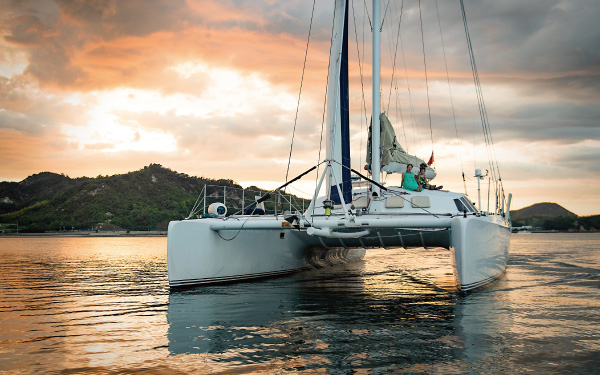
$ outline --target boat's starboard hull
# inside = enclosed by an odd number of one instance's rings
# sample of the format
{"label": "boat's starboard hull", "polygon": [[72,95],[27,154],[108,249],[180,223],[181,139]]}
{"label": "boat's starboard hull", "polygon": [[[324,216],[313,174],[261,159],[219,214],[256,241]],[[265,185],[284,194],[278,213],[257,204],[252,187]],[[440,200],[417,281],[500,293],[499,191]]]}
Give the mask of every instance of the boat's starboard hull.
{"label": "boat's starboard hull", "polygon": [[504,274],[508,258],[510,242],[510,229],[505,221],[500,216],[481,216],[455,217],[452,221],[451,234],[451,241],[452,263],[457,286],[462,291],[470,291],[486,284],[500,277]]}

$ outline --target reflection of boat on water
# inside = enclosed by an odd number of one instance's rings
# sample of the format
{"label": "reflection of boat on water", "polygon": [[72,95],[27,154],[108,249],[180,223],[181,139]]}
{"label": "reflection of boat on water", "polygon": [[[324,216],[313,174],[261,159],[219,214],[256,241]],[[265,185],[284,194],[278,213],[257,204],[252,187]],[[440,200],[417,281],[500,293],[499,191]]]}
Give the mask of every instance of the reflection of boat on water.
{"label": "reflection of boat on water", "polygon": [[410,261],[410,255],[401,256],[415,272],[400,272],[402,268],[393,267],[387,251],[379,250],[373,256],[379,265],[360,262],[301,273],[288,278],[271,279],[253,283],[195,288],[169,294],[168,317],[168,350],[170,355],[202,355],[203,360],[225,372],[229,367],[237,369],[244,365],[273,363],[272,371],[290,369],[298,372],[315,370],[332,369],[331,373],[357,373],[371,369],[392,373],[446,373],[450,372],[467,373],[478,369],[503,368],[502,337],[511,325],[510,314],[504,314],[507,302],[495,293],[474,294],[462,298],[454,291],[444,291],[431,281],[430,267],[445,262],[438,255],[427,264]]}
{"label": "reflection of boat on water", "polygon": [[[515,350],[512,346],[513,341],[507,338],[511,334],[511,329],[514,325],[513,316],[504,312],[510,311],[511,301],[506,301],[506,295],[495,293],[486,293],[485,298],[476,298],[480,296],[472,295],[457,301],[454,307],[455,318],[451,325],[457,338],[457,349],[455,353],[456,359],[465,365],[468,369],[467,373],[485,373],[495,368],[492,372],[517,373],[522,370],[518,362],[508,361],[510,351]],[[525,332],[512,332],[512,334],[521,337]]]}
{"label": "reflection of boat on water", "polygon": [[306,370],[334,366],[339,373],[352,373],[352,369],[361,368],[392,367],[402,363],[418,361],[435,364],[452,354],[444,337],[453,340],[453,331],[447,328],[454,320],[453,309],[457,299],[456,292],[445,293],[418,274],[399,274],[395,271],[365,270],[363,261],[351,264],[307,272],[287,278],[271,279],[253,283],[195,288],[169,294],[168,317],[168,348],[170,355],[191,354],[204,354],[209,364],[218,362],[221,367],[275,361],[292,362]]}
{"label": "reflection of boat on water", "polygon": [[293,291],[287,290],[287,298],[282,299],[279,293],[268,292],[261,295],[257,295],[246,288],[242,288],[242,294],[235,287],[233,291],[212,291],[208,294],[200,293],[172,293],[169,297],[169,304],[167,318],[169,322],[168,338],[169,342],[169,350],[171,354],[203,353],[220,353],[251,348],[255,346],[268,346],[269,342],[274,343],[278,342],[277,322],[281,317],[281,310],[287,306],[285,300],[294,301]]}
{"label": "reflection of boat on water", "polygon": [[[364,176],[350,166],[348,57],[348,4],[342,0],[336,0],[335,5],[328,79],[327,102],[326,159],[299,176],[288,181],[275,191],[278,195],[290,184],[320,166],[324,168],[307,211],[293,210],[284,214],[256,215],[257,207],[271,196],[267,193],[237,215],[226,216],[226,207],[217,204],[208,209],[213,216],[170,222],[168,237],[169,282],[172,287],[221,282],[276,275],[304,269],[325,259],[321,264],[332,264],[360,259],[368,248],[404,247],[443,247],[451,250],[454,272],[458,288],[469,291],[496,279],[504,272],[508,255],[510,233],[508,216],[510,199],[506,200],[496,163],[491,162],[491,172],[495,182],[496,208],[490,212],[483,212],[480,198],[476,209],[465,193],[384,186],[381,181],[381,173],[406,173],[408,164],[422,165],[428,178],[435,178],[435,170],[421,159],[407,153],[399,144],[387,116],[381,112],[380,94],[380,29],[376,27],[373,36],[372,122],[368,146],[367,171],[372,177]],[[478,98],[484,130],[489,138],[489,128],[479,85]],[[382,21],[379,1],[374,0],[372,14],[375,25]],[[352,189],[351,172],[362,178],[362,185]],[[474,80],[478,86],[477,71],[473,69]],[[478,183],[483,177],[479,171],[476,175]],[[466,18],[463,18],[469,46]],[[317,198],[323,186],[325,196]],[[472,66],[475,58],[469,48]]]}
{"label": "reflection of boat on water", "polygon": [[[228,353],[236,359],[254,357],[272,358],[274,351],[293,351],[295,341],[312,341],[316,346],[315,325],[311,318],[320,314],[327,315],[327,311],[332,303],[341,308],[347,303],[348,296],[363,293],[362,262],[357,262],[345,269],[343,265],[325,270],[317,270],[294,277],[265,280],[254,283],[240,283],[233,285],[193,288],[178,292],[170,293],[167,317],[169,324],[168,336],[170,354],[209,353],[223,354]],[[330,281],[338,283],[338,287],[331,286]]]}

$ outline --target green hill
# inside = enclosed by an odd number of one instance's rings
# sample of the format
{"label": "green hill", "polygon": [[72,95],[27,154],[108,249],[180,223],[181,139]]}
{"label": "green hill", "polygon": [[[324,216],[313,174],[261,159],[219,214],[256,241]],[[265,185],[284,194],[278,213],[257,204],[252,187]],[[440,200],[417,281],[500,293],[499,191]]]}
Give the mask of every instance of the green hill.
{"label": "green hill", "polygon": [[0,215],[3,214],[16,211],[34,204],[38,202],[51,199],[60,192],[76,186],[82,182],[89,180],[85,177],[76,179],[72,179],[66,176],[48,172],[43,172],[31,176],[20,182],[0,182]]}
{"label": "green hill", "polygon": [[529,226],[546,230],[571,231],[598,231],[600,228],[600,215],[596,215],[580,217],[574,213],[555,203],[544,202],[532,205],[519,210],[511,211],[511,218],[513,227]]}
{"label": "green hill", "polygon": [[577,216],[576,214],[555,203],[543,202],[545,203],[537,203],[519,210],[511,211],[511,219],[516,220],[536,216],[560,217],[567,216]]}
{"label": "green hill", "polygon": [[[0,223],[18,223],[20,232],[39,232],[77,229],[82,230],[95,230],[103,228],[133,230],[166,230],[169,221],[187,217],[205,185],[209,185],[206,195],[208,204],[223,200],[224,188],[227,194],[228,213],[232,213],[242,208],[242,201],[246,206],[255,195],[262,195],[263,191],[257,188],[247,189],[243,196],[242,187],[231,180],[217,180],[195,177],[176,172],[157,164],[152,164],[137,171],[124,174],[104,177],[72,179],[66,176],[45,172],[33,175],[20,182],[0,182]],[[272,198],[266,202],[267,209],[275,209],[276,200]]]}

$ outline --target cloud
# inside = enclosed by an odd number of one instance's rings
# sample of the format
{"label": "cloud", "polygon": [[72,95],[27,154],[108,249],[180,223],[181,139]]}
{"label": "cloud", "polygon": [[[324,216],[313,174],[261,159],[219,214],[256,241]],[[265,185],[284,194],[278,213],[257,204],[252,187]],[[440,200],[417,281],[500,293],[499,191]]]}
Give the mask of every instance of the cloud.
{"label": "cloud", "polygon": [[73,105],[64,101],[64,96],[51,94],[40,95],[39,87],[21,76],[9,80],[0,76],[0,128],[13,129],[30,135],[43,136],[49,133],[56,132],[60,123],[78,121],[79,116],[74,111]]}
{"label": "cloud", "polygon": [[[318,4],[312,16],[312,2],[179,0],[167,2],[155,0],[48,1],[40,2],[23,0],[0,3],[0,153],[4,158],[1,178],[19,179],[42,170],[65,172],[73,176],[123,173],[156,162],[185,173],[248,181],[280,181],[285,174],[294,124],[295,132],[291,174],[301,172],[318,162],[333,11],[333,3]],[[578,173],[595,182],[598,178],[597,153],[600,128],[600,30],[596,26],[600,8],[595,0],[505,1],[465,1],[468,22],[489,121],[506,185],[518,188],[529,199],[536,199],[535,190],[524,181],[533,179],[542,186],[545,201],[564,199],[567,189],[556,175]],[[481,167],[486,154],[480,132],[478,104],[474,92],[460,9],[452,2],[406,2],[400,19],[401,2],[392,2],[385,11],[382,36],[382,103],[405,147],[426,158],[434,147],[445,187],[465,168]],[[364,162],[365,137],[370,116],[370,73],[371,13],[364,14],[364,5],[352,1],[350,9],[350,100],[353,166],[360,168]],[[311,14],[313,22],[297,120],[296,108]],[[568,199],[579,203],[569,209],[600,207],[597,197],[590,195],[587,205],[573,194]],[[558,185],[563,193],[554,197],[549,185]],[[455,187],[462,190],[460,178]]]}
{"label": "cloud", "polygon": [[87,35],[92,35],[107,40],[118,38],[124,36],[131,36],[144,37],[160,31],[176,30],[179,26],[179,18],[186,15],[186,2],[182,0],[174,0],[166,2],[159,0],[133,0],[124,2],[115,0],[97,1],[92,2],[83,0],[59,0],[62,21],[66,24],[74,25]]}
{"label": "cloud", "polygon": [[[257,15],[257,10],[249,11],[250,4],[230,7],[211,2],[114,1],[58,1],[58,5],[39,10],[21,4],[3,17],[7,25],[4,31],[4,41],[9,45],[17,45],[27,51],[29,63],[25,73],[31,75],[43,86],[87,90],[127,85],[140,88],[163,87],[174,78],[166,68],[182,60],[198,60],[249,71],[262,71],[281,83],[292,73],[288,64],[302,58],[301,53],[292,53],[301,42],[288,32],[283,33],[284,25],[264,26],[265,21]],[[281,13],[277,7],[272,7],[271,14]],[[272,34],[272,29],[280,29],[278,33]],[[298,22],[287,22],[288,26]]]}

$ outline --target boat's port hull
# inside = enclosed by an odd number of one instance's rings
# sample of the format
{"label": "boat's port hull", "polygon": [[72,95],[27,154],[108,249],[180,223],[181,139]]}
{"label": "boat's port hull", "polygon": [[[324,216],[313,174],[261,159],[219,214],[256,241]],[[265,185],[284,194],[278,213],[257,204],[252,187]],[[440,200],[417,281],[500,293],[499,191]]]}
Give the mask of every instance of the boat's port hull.
{"label": "boat's port hull", "polygon": [[350,249],[338,246],[333,248],[321,248],[301,239],[306,236],[305,232],[296,233],[291,230],[276,229],[254,230],[229,230],[215,231],[210,229],[209,224],[213,219],[175,221],[170,223],[168,235],[168,265],[169,283],[171,287],[176,287],[227,282],[279,275],[311,268],[321,267],[359,260],[364,257],[365,250],[361,248]]}

